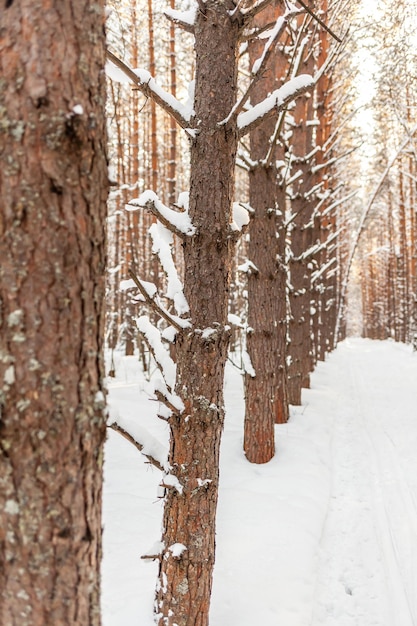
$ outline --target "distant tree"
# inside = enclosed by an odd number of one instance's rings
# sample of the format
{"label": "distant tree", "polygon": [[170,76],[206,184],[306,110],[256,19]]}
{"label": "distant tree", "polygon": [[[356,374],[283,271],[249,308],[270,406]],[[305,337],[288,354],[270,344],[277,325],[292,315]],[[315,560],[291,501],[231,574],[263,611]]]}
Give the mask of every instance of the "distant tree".
{"label": "distant tree", "polygon": [[[314,98],[309,93],[296,101],[293,113],[292,135],[290,153],[290,176],[294,179],[289,192],[290,215],[289,220],[290,259],[289,266],[289,335],[290,339],[289,350],[288,382],[289,402],[295,405],[301,405],[301,389],[309,386],[309,374],[311,370],[311,331],[310,326],[311,276],[312,258],[309,250],[312,246],[312,218],[316,199],[312,189],[315,181],[312,173],[314,149],[313,129]],[[302,34],[297,53],[297,58],[303,72],[311,73],[315,72],[314,43],[314,28],[310,16],[306,16],[300,30]]]}
{"label": "distant tree", "polygon": [[[285,220],[286,208],[285,179],[279,175],[284,150],[280,142],[286,113],[282,112],[278,119],[272,117],[259,127],[255,128],[250,135],[249,202],[253,210],[249,231],[247,275],[248,293],[248,329],[246,343],[252,368],[245,373],[245,406],[244,451],[248,460],[257,463],[266,463],[275,455],[274,427],[276,423],[285,423],[288,418],[286,355],[287,328],[286,321],[286,296],[287,272],[285,260],[286,238]],[[291,56],[283,51],[285,32],[289,17],[280,15],[282,9],[273,3],[256,18],[255,23],[260,32],[280,18],[281,24],[279,42],[268,60],[264,74],[252,98],[252,105],[260,102],[286,81]],[[264,51],[265,41],[262,36],[253,38],[249,43],[249,58],[251,68],[255,68]]]}
{"label": "distant tree", "polygon": [[107,180],[104,71],[104,2],[81,0],[66,2],[22,2],[3,0],[0,15],[0,328],[0,624],[11,626],[96,626],[100,624],[99,601],[102,470],[105,425],[102,354]]}

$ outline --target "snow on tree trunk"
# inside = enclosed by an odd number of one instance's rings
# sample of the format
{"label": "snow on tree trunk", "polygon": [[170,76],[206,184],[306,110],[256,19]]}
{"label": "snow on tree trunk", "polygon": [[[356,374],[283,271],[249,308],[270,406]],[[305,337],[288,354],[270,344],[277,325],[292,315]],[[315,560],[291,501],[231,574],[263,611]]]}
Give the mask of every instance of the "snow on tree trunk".
{"label": "snow on tree trunk", "polygon": [[[248,257],[258,271],[248,272],[248,323],[247,348],[255,374],[245,373],[245,393],[246,401],[244,435],[244,451],[249,461],[256,463],[267,463],[275,454],[274,424],[288,421],[287,383],[285,359],[286,325],[286,271],[284,267],[285,229],[278,226],[285,218],[285,197],[278,183],[276,164],[278,148],[274,148],[273,156],[267,164],[265,160],[276,125],[276,119],[271,118],[250,133],[251,159],[256,164],[249,173],[250,203],[255,212],[250,224],[249,232]],[[269,63],[265,75],[258,85],[252,104],[259,102],[275,89],[285,72],[287,60],[283,53],[277,51]],[[261,55],[264,45],[263,40],[256,39],[249,43],[249,57],[251,67]],[[270,7],[258,17],[259,27],[276,19],[276,7]],[[282,249],[280,256],[279,245]]]}
{"label": "snow on tree trunk", "polygon": [[0,377],[1,381],[0,466],[0,623],[7,626],[99,625],[99,579],[101,519],[102,451],[105,435],[102,354],[105,252],[104,229],[106,214],[107,178],[105,118],[103,3],[74,0],[70,3],[4,2],[0,13],[0,174],[0,296],[1,312]]}
{"label": "snow on tree trunk", "polygon": [[312,199],[306,195],[312,187],[311,162],[303,158],[310,153],[313,147],[311,126],[306,125],[312,119],[312,98],[307,96],[301,98],[296,102],[294,114],[293,146],[295,162],[294,170],[302,173],[293,186],[292,191],[291,210],[294,215],[291,225],[291,249],[290,278],[291,285],[290,296],[290,322],[289,326],[290,340],[289,353],[291,358],[288,370],[289,378],[288,390],[290,404],[301,405],[301,387],[309,387],[309,374],[311,367],[310,312],[311,290],[311,259],[303,256],[312,245],[311,228],[307,224],[311,221],[313,206]]}
{"label": "snow on tree trunk", "polygon": [[[218,491],[219,447],[224,418],[223,379],[230,331],[226,328],[230,267],[235,247],[229,231],[234,182],[234,168],[237,145],[236,123],[227,127],[217,124],[228,115],[236,99],[238,22],[230,13],[234,5],[210,0],[198,11],[195,26],[196,73],[195,112],[198,130],[191,146],[191,178],[189,215],[197,231],[195,235],[184,240],[184,291],[189,305],[193,328],[180,333],[176,341],[177,371],[176,392],[184,403],[185,411],[170,418],[171,434],[170,465],[181,486],[167,489],[163,526],[164,552],[161,559],[156,605],[158,624],[166,626],[207,626],[215,552],[215,519]],[[186,547],[179,555],[171,547],[178,544]]]}

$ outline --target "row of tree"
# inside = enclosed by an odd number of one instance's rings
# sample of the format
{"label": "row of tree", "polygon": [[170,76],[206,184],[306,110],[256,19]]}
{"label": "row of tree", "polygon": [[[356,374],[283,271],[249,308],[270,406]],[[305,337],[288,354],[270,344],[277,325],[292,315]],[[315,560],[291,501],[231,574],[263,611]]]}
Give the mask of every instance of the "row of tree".
{"label": "row of tree", "polygon": [[416,343],[417,320],[416,229],[416,198],[417,168],[416,136],[417,88],[415,77],[416,61],[413,53],[414,29],[412,17],[415,5],[400,1],[380,8],[383,28],[372,33],[372,52],[376,68],[372,123],[374,134],[374,161],[369,165],[374,188],[371,193],[371,204],[358,254],[357,267],[362,274],[363,335],[375,339],[385,339],[390,337],[398,341]]}
{"label": "row of tree", "polygon": [[[171,435],[169,458],[158,464],[166,493],[156,602],[156,614],[159,625],[206,626],[208,619],[215,550],[215,517],[218,493],[220,440],[224,421],[223,377],[229,348],[240,346],[246,398],[244,449],[250,462],[267,462],[275,452],[274,424],[288,420],[288,403],[299,404],[313,366],[344,334],[348,276],[361,274],[365,334],[409,340],[414,332],[410,320],[415,309],[415,163],[413,118],[414,92],[408,77],[414,70],[413,60],[394,38],[391,50],[403,62],[394,82],[381,78],[378,95],[383,94],[384,109],[375,107],[375,128],[381,150],[376,163],[378,185],[370,185],[369,199],[354,198],[353,179],[361,170],[352,135],[355,88],[348,60],[355,46],[355,33],[346,31],[344,16],[357,10],[357,3],[346,0],[297,2],[202,0],[182,11],[166,6],[165,16],[137,0],[117,3],[108,17],[108,84],[107,115],[111,169],[108,224],[107,342],[112,350],[122,346],[129,355],[138,346],[145,368],[150,354],[162,373],[153,386],[161,418],[168,422]],[[99,566],[100,558],[102,462],[106,426],[103,380],[105,233],[107,191],[106,128],[104,5],[80,0],[50,5],[46,20],[43,4],[7,1],[0,15],[0,157],[0,324],[1,328],[0,463],[0,623],[11,624],[99,624]],[[410,7],[398,0],[394,19],[405,16]],[[394,111],[387,134],[385,111]],[[385,85],[396,86],[395,97]]]}
{"label": "row of tree", "polygon": [[[129,336],[144,340],[164,379],[155,382],[155,396],[160,402],[160,416],[169,422],[171,437],[169,457],[162,483],[166,490],[156,609],[159,624],[207,624],[214,555],[220,439],[224,420],[223,379],[231,335],[240,332],[246,401],[244,448],[248,461],[266,463],[275,453],[274,424],[287,421],[289,403],[301,404],[301,388],[308,385],[314,362],[334,346],[341,264],[340,251],[336,244],[341,226],[340,211],[347,199],[335,176],[337,163],[350,152],[337,129],[347,102],[334,104],[333,85],[341,79],[336,62],[344,48],[340,16],[346,2],[335,2],[330,12],[325,1],[295,6],[269,2],[238,5],[209,1],[190,12],[166,11],[166,16],[194,37],[195,62],[182,54],[191,85],[184,84],[181,92],[194,94],[193,107],[175,97],[170,69],[174,47],[170,36],[167,66],[160,68],[161,85],[147,72],[132,69],[134,54],[122,56],[116,43],[109,54],[111,79],[126,81],[165,112],[158,135],[151,122],[158,110],[151,107],[147,144],[154,156],[178,151],[169,140],[180,141],[167,131],[170,117],[184,132],[190,144],[190,156],[181,170],[189,179],[189,193],[175,197],[163,176],[154,179],[154,191],[143,191],[150,177],[123,179],[124,187],[116,189],[113,219],[121,215],[123,198],[127,205],[124,231],[138,247],[115,258],[113,277],[123,271],[125,299],[111,317],[113,346],[126,332],[126,324],[134,323]],[[148,10],[148,60],[152,64],[155,26],[152,10]],[[149,230],[156,263],[146,246],[145,212],[153,222]],[[123,245],[114,234],[114,253],[120,255]],[[114,333],[114,319],[125,320],[121,332]],[[119,174],[125,154],[116,161]],[[115,146],[120,146],[117,121]],[[143,192],[132,199],[132,188]],[[126,144],[136,140],[128,134]],[[172,546],[182,546],[181,555]],[[131,121],[127,133],[135,129]]]}

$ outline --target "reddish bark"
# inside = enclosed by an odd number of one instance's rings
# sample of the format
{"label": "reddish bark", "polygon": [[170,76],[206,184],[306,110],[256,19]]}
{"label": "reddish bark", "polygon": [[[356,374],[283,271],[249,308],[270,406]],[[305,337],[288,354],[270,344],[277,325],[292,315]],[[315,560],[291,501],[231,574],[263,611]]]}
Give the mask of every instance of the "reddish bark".
{"label": "reddish bark", "polygon": [[[255,164],[249,174],[250,202],[255,212],[250,224],[249,234],[248,257],[258,270],[248,274],[248,322],[247,349],[256,375],[245,374],[245,398],[244,450],[248,460],[255,463],[266,463],[275,455],[274,423],[285,423],[288,418],[287,382],[285,357],[286,329],[286,272],[283,260],[285,256],[285,191],[279,184],[276,163],[278,156],[278,147],[274,148],[272,158],[265,162],[277,121],[271,118],[250,133],[251,159]],[[282,83],[288,63],[286,56],[278,51],[272,57],[252,99],[253,104],[260,102]],[[261,56],[265,43],[264,39],[256,39],[249,43],[250,66]],[[278,11],[272,6],[261,13],[256,24],[260,27],[275,20]]]}
{"label": "reddish bark", "polygon": [[0,18],[0,154],[3,165],[0,171],[0,275],[1,331],[0,370],[1,390],[0,460],[0,623],[9,626],[72,626],[99,625],[99,567],[101,552],[101,467],[105,428],[102,354],[105,249],[104,228],[106,213],[107,177],[105,119],[103,3],[74,0],[70,3],[52,2],[3,2]]}
{"label": "reddish bark", "polygon": [[[231,13],[235,5],[209,0],[197,13],[195,28],[196,72],[195,110],[199,130],[191,146],[190,216],[198,233],[184,242],[184,287],[194,328],[179,335],[176,346],[177,362],[176,392],[184,401],[185,411],[170,418],[171,433],[170,464],[182,487],[182,493],[170,487],[166,497],[163,525],[164,554],[161,560],[156,605],[160,626],[207,626],[215,551],[215,522],[218,488],[219,446],[224,417],[223,380],[229,337],[227,315],[230,266],[234,251],[234,241],[229,232],[234,185],[234,168],[237,145],[237,131],[235,121],[227,128],[219,124],[229,113],[235,101],[236,95],[239,22]],[[180,557],[174,557],[169,547],[180,542],[187,547]],[[203,334],[204,328],[213,331]]]}
{"label": "reddish bark", "polygon": [[[307,123],[313,120],[313,97],[309,94],[299,98],[295,104],[292,146],[294,161],[294,172],[302,173],[293,184],[291,192],[291,210],[293,217],[290,228],[291,248],[290,279],[290,320],[289,327],[290,343],[289,347],[290,363],[288,369],[289,380],[288,384],[289,400],[291,404],[301,405],[301,391],[303,387],[309,387],[309,375],[312,368],[311,347],[311,320],[310,316],[311,298],[311,268],[312,258],[303,256],[313,244],[311,222],[315,199],[310,192],[314,182],[311,170],[313,162],[311,158],[306,158],[313,150],[313,139],[312,126]],[[310,44],[305,49],[306,58],[301,70],[312,75],[314,70],[314,59],[310,52]],[[311,30],[309,36],[311,41],[312,37]]]}

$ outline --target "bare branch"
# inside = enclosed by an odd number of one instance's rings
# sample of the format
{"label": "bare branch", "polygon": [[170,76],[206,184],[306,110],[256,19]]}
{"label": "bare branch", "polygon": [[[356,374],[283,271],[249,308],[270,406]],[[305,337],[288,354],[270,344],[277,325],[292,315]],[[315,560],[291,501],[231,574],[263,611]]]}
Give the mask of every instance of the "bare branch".
{"label": "bare branch", "polygon": [[150,98],[170,115],[179,124],[181,128],[185,129],[190,126],[190,121],[185,113],[183,115],[181,112],[185,107],[171,95],[158,86],[154,79],[149,74],[149,80],[143,82],[131,67],[107,49],[106,54],[107,58],[123,72],[136,86],[145,96]]}
{"label": "bare branch", "polygon": [[135,446],[137,450],[146,457],[149,463],[161,471],[164,472],[166,468],[163,467],[160,462],[149,454],[143,452],[144,446],[135,439],[130,433],[120,426],[117,422],[112,422],[114,423],[108,425],[108,427],[122,435],[124,438]]}
{"label": "bare branch", "polygon": [[144,560],[157,560],[161,561],[163,557],[162,558],[162,554],[144,554],[146,555],[141,555],[140,558]]}
{"label": "bare branch", "polygon": [[263,32],[268,31],[272,29],[276,22],[274,21],[261,26],[255,28],[244,33],[241,40],[242,42],[249,41],[260,36]]}
{"label": "bare branch", "polygon": [[317,21],[324,30],[334,38],[337,42],[341,43],[342,39],[335,34],[304,2],[303,0],[297,0],[307,13],[309,13],[313,19]]}
{"label": "bare branch", "polygon": [[245,21],[251,20],[271,4],[273,0],[258,0],[253,6],[247,9],[241,9],[241,13],[244,17]]}

